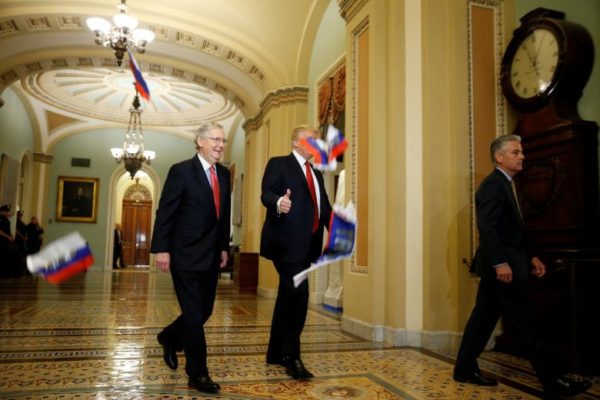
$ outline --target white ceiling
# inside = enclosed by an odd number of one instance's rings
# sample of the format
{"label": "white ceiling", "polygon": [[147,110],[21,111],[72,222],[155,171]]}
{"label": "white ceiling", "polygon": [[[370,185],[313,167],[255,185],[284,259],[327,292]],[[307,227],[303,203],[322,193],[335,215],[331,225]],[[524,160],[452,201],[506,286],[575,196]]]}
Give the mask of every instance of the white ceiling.
{"label": "white ceiling", "polygon": [[[233,129],[235,122],[253,116],[258,112],[260,103],[268,92],[286,86],[306,84],[308,63],[313,38],[329,0],[128,0],[129,14],[140,20],[140,27],[152,29],[157,35],[156,40],[148,45],[145,54],[135,54],[150,88],[152,101],[148,103],[143,102],[143,123],[159,131],[171,132],[176,128],[188,132],[205,120],[216,120]],[[117,0],[18,0],[12,1],[0,0],[0,93],[9,86],[30,100],[30,107],[42,108],[96,125],[106,122],[121,123],[126,121],[133,96],[132,77],[126,62],[118,68],[111,50],[94,44],[94,35],[84,23],[89,16],[111,17],[116,11]],[[42,128],[42,134],[50,136],[52,127]],[[37,109],[33,115],[44,115],[43,110]]]}

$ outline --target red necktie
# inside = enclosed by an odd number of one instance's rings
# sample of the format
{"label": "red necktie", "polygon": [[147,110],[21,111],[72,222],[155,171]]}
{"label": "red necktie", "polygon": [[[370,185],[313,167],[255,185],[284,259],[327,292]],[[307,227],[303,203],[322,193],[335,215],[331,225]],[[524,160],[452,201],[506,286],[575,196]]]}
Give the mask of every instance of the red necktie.
{"label": "red necktie", "polygon": [[216,209],[217,218],[219,218],[220,208],[220,189],[218,181],[216,174],[216,170],[214,166],[211,166],[210,169],[211,180],[211,184],[213,192],[213,196]]}
{"label": "red necktie", "polygon": [[306,177],[311,196],[314,207],[313,231],[313,233],[317,231],[319,225],[318,206],[316,194],[315,186],[311,170],[310,165],[308,161],[305,162],[306,173]]}

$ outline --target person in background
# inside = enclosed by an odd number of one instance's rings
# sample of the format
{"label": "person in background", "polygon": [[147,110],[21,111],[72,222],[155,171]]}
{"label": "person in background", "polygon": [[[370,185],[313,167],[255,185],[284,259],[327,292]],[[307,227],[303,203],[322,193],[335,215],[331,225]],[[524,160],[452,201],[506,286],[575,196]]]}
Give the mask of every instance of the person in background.
{"label": "person in background", "polygon": [[15,241],[17,245],[18,255],[18,267],[19,275],[24,274],[29,274],[26,266],[27,246],[27,225],[23,221],[24,210],[19,210],[17,213],[17,217],[15,235]]}
{"label": "person in background", "polygon": [[11,205],[5,204],[0,207],[0,275],[3,277],[12,277],[17,276],[17,265],[18,254],[17,245],[15,242],[15,237],[12,235],[10,219],[11,213]]}
{"label": "person in background", "polygon": [[540,278],[545,275],[546,267],[539,258],[528,254],[526,247],[525,226],[513,180],[514,176],[523,169],[524,156],[520,136],[506,135],[495,138],[490,147],[490,155],[495,168],[481,183],[475,195],[477,224],[480,238],[472,268],[481,279],[479,285],[475,306],[466,325],[455,365],[453,377],[455,381],[483,386],[496,386],[498,381],[483,375],[476,360],[484,349],[501,315],[510,319],[515,326],[533,367],[543,387],[546,399],[556,399],[581,393],[587,390],[592,384],[584,380],[575,380],[565,376],[561,366],[551,357],[533,324],[532,305],[527,293],[527,282],[530,275]]}
{"label": "person in background", "polygon": [[116,222],[114,230],[113,254],[113,259],[112,268],[115,269],[121,268],[125,268],[122,256],[123,246],[123,236],[120,224]]}
{"label": "person in background", "polygon": [[40,251],[43,242],[43,237],[44,229],[40,225],[37,217],[32,215],[31,221],[27,226],[27,254],[34,254]]}
{"label": "person in background", "polygon": [[284,366],[288,375],[295,379],[308,379],[314,376],[306,368],[301,358],[300,337],[306,320],[309,296],[308,280],[303,281],[298,288],[294,287],[293,276],[309,267],[312,261],[316,260],[322,252],[324,226],[330,221],[331,207],[325,188],[322,174],[312,168],[309,161],[313,156],[299,144],[302,139],[317,137],[317,131],[313,128],[303,125],[293,129],[291,140],[292,150],[289,155],[271,158],[268,162],[263,175],[261,201],[267,210],[261,236],[260,255],[272,260],[279,276],[279,287],[272,320],[270,338],[266,358],[267,364],[278,364]]}
{"label": "person in background", "polygon": [[196,155],[171,167],[164,185],[156,214],[151,250],[156,256],[156,267],[163,272],[170,271],[182,314],[158,334],[157,339],[163,347],[163,359],[169,368],[176,369],[178,365],[176,351],[183,349],[186,357],[186,372],[189,378],[187,384],[201,392],[212,394],[219,392],[220,386],[210,378],[207,363],[207,352],[204,325],[212,313],[220,268],[227,266],[230,231],[231,190],[229,170],[218,163],[222,158],[227,141],[223,127],[216,123],[205,123],[197,130],[194,141],[197,151]]}

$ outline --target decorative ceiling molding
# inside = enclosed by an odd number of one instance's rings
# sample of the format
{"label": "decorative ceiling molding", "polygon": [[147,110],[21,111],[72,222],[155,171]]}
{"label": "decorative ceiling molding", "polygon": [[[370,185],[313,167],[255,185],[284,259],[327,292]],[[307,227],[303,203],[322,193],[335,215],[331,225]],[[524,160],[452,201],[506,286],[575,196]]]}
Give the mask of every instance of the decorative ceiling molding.
{"label": "decorative ceiling molding", "polygon": [[362,9],[364,5],[368,3],[368,0],[337,0],[340,11],[340,15],[344,18],[347,23]]}
{"label": "decorative ceiling molding", "polygon": [[[262,86],[266,83],[267,77],[260,67],[246,55],[242,54],[239,50],[226,46],[214,40],[170,27],[156,25],[149,25],[148,29],[156,34],[155,40],[169,42],[190,48],[193,48],[221,59],[238,68],[249,76],[258,84]],[[65,15],[47,14],[48,15],[25,16],[16,16],[0,21],[0,40],[19,35],[35,33],[42,33],[66,31],[90,32],[90,45],[93,45],[93,34],[82,22],[86,20],[88,16],[84,15]]]}
{"label": "decorative ceiling molding", "polygon": [[[114,122],[126,123],[129,118],[128,110],[134,96],[133,79],[129,71],[125,69],[101,68],[60,68],[56,69],[42,69],[37,72],[29,73],[21,81],[24,90],[39,100],[60,109],[90,118]],[[198,83],[197,75],[186,71],[177,71],[173,75],[173,68],[162,66],[161,70],[170,74],[166,75],[148,72],[144,75],[151,92],[151,103],[144,102],[142,109],[151,111],[143,116],[144,126],[189,126],[198,125],[207,120],[222,120],[232,116],[238,112],[238,107],[244,103],[232,92],[221,84],[208,79],[202,79],[203,84]]]}

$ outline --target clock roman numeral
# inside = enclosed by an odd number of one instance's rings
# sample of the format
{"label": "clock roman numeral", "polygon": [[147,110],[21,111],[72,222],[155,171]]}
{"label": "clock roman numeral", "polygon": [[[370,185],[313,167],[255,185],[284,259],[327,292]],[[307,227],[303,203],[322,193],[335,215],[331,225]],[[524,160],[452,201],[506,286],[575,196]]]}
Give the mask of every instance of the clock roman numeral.
{"label": "clock roman numeral", "polygon": [[518,73],[520,72],[516,71],[512,73],[512,77],[516,77],[520,74]]}

